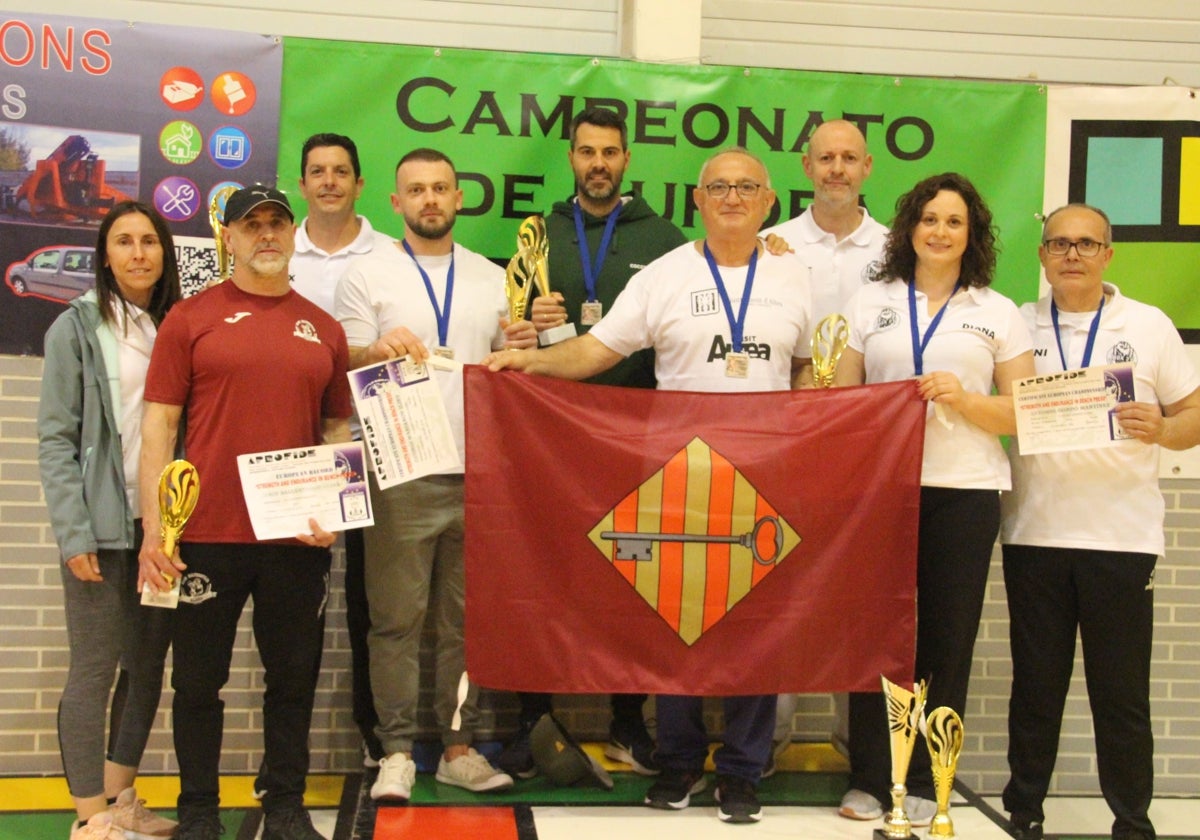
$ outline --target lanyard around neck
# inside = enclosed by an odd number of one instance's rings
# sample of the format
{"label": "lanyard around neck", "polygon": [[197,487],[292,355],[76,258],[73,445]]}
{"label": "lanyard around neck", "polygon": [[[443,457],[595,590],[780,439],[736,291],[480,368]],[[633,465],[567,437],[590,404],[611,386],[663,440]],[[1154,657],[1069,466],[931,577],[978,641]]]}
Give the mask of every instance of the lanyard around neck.
{"label": "lanyard around neck", "polygon": [[923,354],[941,321],[951,300],[961,287],[961,280],[957,281],[950,295],[940,308],[931,321],[923,337],[920,333],[917,320],[917,305],[915,283],[915,279],[908,284],[908,298],[912,344],[912,348],[914,371],[917,376],[923,375]]}
{"label": "lanyard around neck", "polygon": [[730,298],[713,255],[705,240],[703,247],[703,252],[724,307],[731,332],[732,349],[739,354],[742,350],[744,329],[757,263],[757,244],[751,255],[739,310],[735,319]]}
{"label": "lanyard around neck", "polygon": [[[1089,367],[1104,305],[1104,296],[1102,295],[1098,306],[1089,328],[1082,359],[1081,368]],[[1063,370],[1068,371],[1068,366],[1059,331],[1059,313],[1056,303],[1051,299],[1051,313],[1055,337]]]}
{"label": "lanyard around neck", "polygon": [[574,221],[577,234],[579,252],[588,302],[596,301],[596,285],[608,252],[618,218],[624,206],[623,202],[619,202],[608,217],[594,262],[590,253],[586,237],[583,214],[579,201],[574,202]]}
{"label": "lanyard around neck", "polygon": [[421,265],[406,240],[401,239],[401,243],[404,249],[413,261],[423,281],[437,321],[438,338],[439,346],[448,347],[448,330],[454,283],[454,254],[452,246],[450,257],[450,263],[447,275],[444,306],[439,306],[429,275]]}

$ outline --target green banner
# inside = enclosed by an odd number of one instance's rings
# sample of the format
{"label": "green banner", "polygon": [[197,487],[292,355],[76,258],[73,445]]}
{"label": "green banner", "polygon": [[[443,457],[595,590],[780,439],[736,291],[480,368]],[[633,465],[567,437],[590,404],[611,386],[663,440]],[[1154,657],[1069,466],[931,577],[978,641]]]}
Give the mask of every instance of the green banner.
{"label": "green banner", "polygon": [[896,198],[925,176],[953,169],[966,175],[977,185],[993,211],[1002,247],[996,287],[1020,302],[1035,298],[1039,273],[1036,256],[1042,195],[1046,113],[1044,90],[1036,85],[701,66],[677,66],[571,56],[475,51],[287,38],[284,48],[279,183],[295,195],[303,140],[315,132],[333,131],[351,136],[358,145],[366,186],[359,210],[380,230],[399,236],[404,228],[390,206],[395,164],[405,152],[424,146],[440,149],[454,160],[465,195],[455,239],[492,258],[507,259],[515,250],[518,221],[573,193],[567,135],[570,118],[588,105],[606,104],[626,114],[632,158],[624,185],[638,188],[654,208],[696,237],[701,235],[690,195],[701,164],[715,149],[743,144],[766,161],[779,197],[778,221],[799,214],[811,198],[811,185],[802,173],[800,156],[812,131],[824,120],[843,117],[861,125],[874,159],[874,173],[864,186],[863,199],[874,217],[889,223]]}

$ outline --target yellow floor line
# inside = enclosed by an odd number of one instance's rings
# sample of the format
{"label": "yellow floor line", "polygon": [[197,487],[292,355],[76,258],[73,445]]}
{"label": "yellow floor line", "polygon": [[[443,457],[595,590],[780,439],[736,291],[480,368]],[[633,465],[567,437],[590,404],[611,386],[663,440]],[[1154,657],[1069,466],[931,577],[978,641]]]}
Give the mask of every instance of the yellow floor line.
{"label": "yellow floor line", "polygon": [[[71,811],[72,805],[65,778],[61,777],[0,777],[0,812],[25,811]],[[179,791],[178,776],[140,776],[136,784],[139,798],[145,799],[151,809],[174,809]],[[337,808],[340,804],[345,776],[340,774],[308,776],[305,803],[310,808]],[[258,806],[252,795],[253,775],[239,776],[222,776],[220,782],[221,805],[225,808],[245,808]]]}

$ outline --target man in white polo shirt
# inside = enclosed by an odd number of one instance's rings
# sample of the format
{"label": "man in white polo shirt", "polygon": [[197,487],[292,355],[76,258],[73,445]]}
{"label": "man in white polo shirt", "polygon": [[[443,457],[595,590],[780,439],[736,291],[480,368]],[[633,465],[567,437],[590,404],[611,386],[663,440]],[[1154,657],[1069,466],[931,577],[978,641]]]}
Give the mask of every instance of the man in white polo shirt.
{"label": "man in white polo shirt", "polygon": [[1181,451],[1200,443],[1200,379],[1172,322],[1159,309],[1125,298],[1102,277],[1113,256],[1111,223],[1100,209],[1078,204],[1059,208],[1046,217],[1039,253],[1051,294],[1021,308],[1034,338],[1036,371],[1040,374],[1122,363],[1133,364],[1134,401],[1119,403],[1114,416],[1129,439],[1101,448],[1021,456],[1015,438],[1010,448],[1014,491],[1004,494],[1001,533],[1004,575],[1009,609],[1013,678],[1009,717],[1009,760],[1011,776],[1002,796],[1016,838],[1041,840],[1044,802],[1055,763],[1063,712],[1074,662],[1077,631],[1082,641],[1088,695],[1093,717],[1100,788],[1114,816],[1112,840],[1153,840],[1156,834],[1148,815],[1154,775],[1149,689],[1153,626],[1153,586],[1156,561],[1164,552],[1164,502],[1157,482],[1160,447]]}

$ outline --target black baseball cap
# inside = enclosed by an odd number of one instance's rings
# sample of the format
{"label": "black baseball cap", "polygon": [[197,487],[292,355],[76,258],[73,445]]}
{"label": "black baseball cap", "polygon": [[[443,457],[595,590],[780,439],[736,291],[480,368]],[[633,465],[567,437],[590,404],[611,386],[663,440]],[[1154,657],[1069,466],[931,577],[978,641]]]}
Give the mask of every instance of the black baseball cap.
{"label": "black baseball cap", "polygon": [[294,220],[294,214],[286,196],[277,189],[260,184],[244,187],[232,193],[227,199],[225,205],[223,223],[227,225],[242,219],[255,208],[265,203],[274,203],[280,206],[287,212],[288,216]]}

